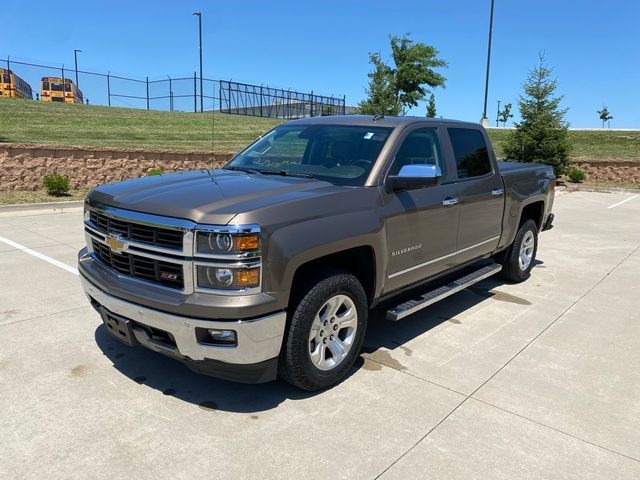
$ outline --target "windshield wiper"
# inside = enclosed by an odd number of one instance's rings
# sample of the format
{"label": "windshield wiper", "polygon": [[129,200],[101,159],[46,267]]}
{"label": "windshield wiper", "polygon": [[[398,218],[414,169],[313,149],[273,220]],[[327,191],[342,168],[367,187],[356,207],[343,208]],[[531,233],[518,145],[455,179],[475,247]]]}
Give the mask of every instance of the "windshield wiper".
{"label": "windshield wiper", "polygon": [[258,173],[265,174],[277,175],[286,176],[290,176],[304,178],[315,178],[313,175],[305,173],[297,172],[293,172],[285,170],[276,170],[266,169],[257,170]]}
{"label": "windshield wiper", "polygon": [[225,167],[225,169],[229,170],[246,172],[247,173],[262,173],[262,172],[256,169],[248,168],[249,167],[235,166],[231,166],[229,167]]}

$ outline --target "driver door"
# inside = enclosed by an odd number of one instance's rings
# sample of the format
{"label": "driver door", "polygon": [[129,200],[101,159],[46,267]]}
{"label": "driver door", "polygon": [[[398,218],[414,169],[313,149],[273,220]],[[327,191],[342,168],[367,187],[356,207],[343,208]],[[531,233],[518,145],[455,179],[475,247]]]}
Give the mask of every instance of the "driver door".
{"label": "driver door", "polygon": [[397,175],[402,167],[407,165],[424,164],[437,165],[442,173],[441,185],[397,192],[383,192],[386,217],[387,263],[383,293],[388,293],[433,276],[455,266],[459,215],[459,205],[453,200],[457,198],[457,188],[454,182],[449,183],[450,173],[441,149],[438,128],[430,126],[413,128],[399,144],[392,164],[386,175]]}

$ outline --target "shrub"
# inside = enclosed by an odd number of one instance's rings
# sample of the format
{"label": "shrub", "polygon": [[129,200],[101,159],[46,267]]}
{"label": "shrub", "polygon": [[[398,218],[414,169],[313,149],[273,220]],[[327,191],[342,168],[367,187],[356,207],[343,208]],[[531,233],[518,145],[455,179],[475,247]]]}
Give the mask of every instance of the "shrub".
{"label": "shrub", "polygon": [[70,182],[69,177],[55,173],[52,174],[45,176],[43,179],[43,184],[48,194],[54,196],[61,196],[69,192],[70,186]]}
{"label": "shrub", "polygon": [[161,167],[153,167],[147,171],[147,176],[153,176],[160,175],[164,174],[164,169]]}
{"label": "shrub", "polygon": [[567,172],[567,175],[571,182],[578,183],[580,183],[586,179],[586,175],[584,171],[574,166],[570,166]]}

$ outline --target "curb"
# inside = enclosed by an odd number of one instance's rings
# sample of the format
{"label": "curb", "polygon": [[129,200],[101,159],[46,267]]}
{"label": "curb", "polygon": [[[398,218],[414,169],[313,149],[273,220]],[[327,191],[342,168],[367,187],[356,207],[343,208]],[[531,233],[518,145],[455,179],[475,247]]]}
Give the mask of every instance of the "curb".
{"label": "curb", "polygon": [[0,206],[0,213],[4,212],[8,212],[32,210],[62,210],[70,208],[78,208],[84,206],[84,201],[66,201],[64,202],[50,202],[36,203],[14,204],[4,205]]}

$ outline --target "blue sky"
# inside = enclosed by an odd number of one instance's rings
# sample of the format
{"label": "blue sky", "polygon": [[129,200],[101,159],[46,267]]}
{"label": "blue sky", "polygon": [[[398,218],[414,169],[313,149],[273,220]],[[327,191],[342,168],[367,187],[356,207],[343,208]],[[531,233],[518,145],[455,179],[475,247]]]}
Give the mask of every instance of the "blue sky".
{"label": "blue sky", "polygon": [[[58,3],[37,1],[5,2],[2,11],[2,36],[0,57],[73,67],[73,48],[84,50],[79,56],[80,69],[139,77],[189,76],[197,67],[197,21],[192,12],[203,12],[204,62],[205,76],[345,96],[349,105],[363,99],[370,51],[381,51],[385,59],[389,57],[388,34],[411,32],[412,39],[434,45],[450,66],[442,72],[447,78],[446,88],[435,91],[439,116],[476,121],[482,114],[489,8],[489,0],[389,1],[370,0],[282,1],[124,1],[120,0],[83,2],[70,0]],[[534,2],[496,0],[488,117],[494,120],[497,100],[516,104],[525,76],[542,49],[559,82],[559,92],[565,95],[564,106],[570,108],[567,117],[573,127],[597,127],[600,123],[595,112],[604,102],[613,114],[612,128],[640,128],[640,2],[635,0],[601,1],[538,0]],[[80,84],[91,103],[106,103],[105,81],[81,77]],[[36,87],[41,72],[14,64],[13,69]],[[424,115],[425,107],[421,104],[411,114]]]}

